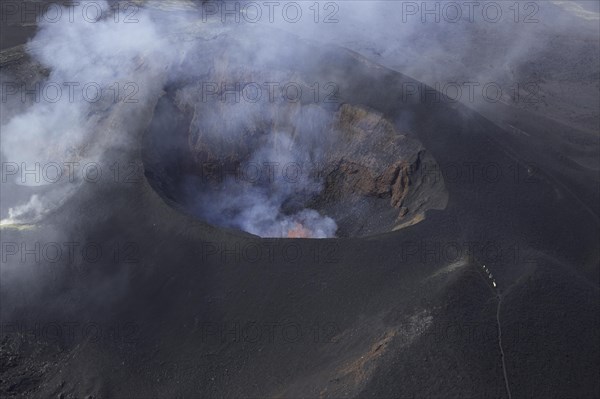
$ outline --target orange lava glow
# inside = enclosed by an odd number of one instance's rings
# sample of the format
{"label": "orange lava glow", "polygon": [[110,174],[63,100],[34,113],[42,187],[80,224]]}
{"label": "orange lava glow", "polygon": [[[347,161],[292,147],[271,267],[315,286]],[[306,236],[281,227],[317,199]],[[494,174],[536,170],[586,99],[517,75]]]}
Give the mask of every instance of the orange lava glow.
{"label": "orange lava glow", "polygon": [[294,227],[288,231],[288,233],[287,237],[290,238],[310,238],[311,234],[310,230],[306,229],[302,224],[298,223],[296,223]]}

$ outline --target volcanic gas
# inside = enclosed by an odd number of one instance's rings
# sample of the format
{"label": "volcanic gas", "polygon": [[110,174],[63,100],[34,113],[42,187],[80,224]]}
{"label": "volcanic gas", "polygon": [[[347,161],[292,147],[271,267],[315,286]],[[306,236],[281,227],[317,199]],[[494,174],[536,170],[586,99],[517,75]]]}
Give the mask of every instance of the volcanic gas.
{"label": "volcanic gas", "polygon": [[[210,61],[199,58],[204,50],[190,51],[180,68],[202,65],[201,71],[211,71],[191,78],[187,68],[186,79],[173,79],[156,105],[153,118],[144,136],[144,159],[146,175],[151,185],[168,203],[213,225],[240,230],[263,237],[316,238],[363,236],[386,232],[420,221],[426,209],[444,209],[447,198],[442,177],[430,179],[422,172],[424,164],[435,169],[435,161],[414,136],[401,130],[381,113],[350,101],[343,95],[342,87],[335,87],[324,96],[314,95],[322,65],[281,64],[281,59],[254,65],[232,51],[214,54]],[[256,94],[265,85],[253,82],[273,82],[264,96]],[[225,38],[222,48],[236,47]],[[293,97],[283,89],[296,87]]]}

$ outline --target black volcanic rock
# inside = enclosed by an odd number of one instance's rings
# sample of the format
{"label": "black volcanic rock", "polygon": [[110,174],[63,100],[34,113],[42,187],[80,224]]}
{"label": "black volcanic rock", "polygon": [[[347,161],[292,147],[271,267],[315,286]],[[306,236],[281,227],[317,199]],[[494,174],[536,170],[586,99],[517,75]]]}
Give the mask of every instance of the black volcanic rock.
{"label": "black volcanic rock", "polygon": [[[106,167],[117,162],[144,166],[142,178],[126,185],[110,180],[83,186],[41,222],[30,228],[2,227],[2,241],[35,244],[61,232],[61,240],[100,243],[105,249],[129,243],[134,252],[89,264],[18,264],[18,271],[28,270],[34,279],[5,284],[16,271],[2,264],[2,325],[0,391],[3,397],[128,397],[507,397],[507,384],[514,397],[598,397],[598,292],[599,226],[596,210],[582,208],[575,195],[545,170],[543,162],[532,176],[521,151],[513,151],[512,134],[457,103],[402,101],[403,82],[417,83],[408,77],[375,64],[348,50],[301,41],[289,35],[266,33],[265,40],[309,48],[314,60],[296,60],[291,49],[282,65],[323,81],[339,82],[341,129],[381,147],[382,158],[363,155],[351,140],[343,153],[356,151],[361,168],[349,162],[332,172],[345,176],[333,179],[342,192],[348,187],[371,193],[388,217],[368,221],[385,226],[383,235],[325,240],[266,240],[238,231],[211,226],[185,212],[170,191],[188,163],[160,163],[180,156],[180,148],[189,148],[188,129],[168,147],[153,134],[151,126],[189,127],[190,122],[162,92],[159,75],[149,103],[126,109],[131,122],[130,147],[111,149],[98,161]],[[505,172],[501,180],[454,174],[467,165],[493,165]],[[426,211],[425,220],[397,231],[389,231],[400,211],[406,205],[409,213]],[[117,106],[100,110],[101,139],[110,137],[110,122],[125,110]],[[410,132],[390,146],[365,132]],[[57,337],[49,333],[48,325],[74,326],[74,334]],[[157,105],[172,110],[172,120],[153,120]],[[498,286],[494,288],[480,271],[483,263],[492,271]],[[397,163],[395,150],[404,151],[403,143],[409,147],[406,163]],[[215,45],[238,40],[233,33],[219,37]],[[398,126],[406,114],[411,114],[410,129]],[[371,214],[347,216],[367,221]],[[428,159],[437,169],[422,169]],[[274,62],[269,70],[279,71],[282,66]]]}

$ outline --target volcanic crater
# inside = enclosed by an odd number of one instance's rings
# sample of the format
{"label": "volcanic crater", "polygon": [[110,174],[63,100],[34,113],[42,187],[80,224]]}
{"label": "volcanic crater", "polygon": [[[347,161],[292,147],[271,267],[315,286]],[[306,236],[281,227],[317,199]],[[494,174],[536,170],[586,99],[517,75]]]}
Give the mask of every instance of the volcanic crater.
{"label": "volcanic crater", "polygon": [[[362,105],[345,102],[343,97],[316,102],[310,83],[296,70],[274,70],[270,75],[262,72],[264,66],[235,66],[235,62],[217,58],[209,76],[169,84],[156,106],[153,117],[144,137],[143,154],[146,175],[151,185],[167,203],[212,225],[241,230],[263,237],[313,238],[360,237],[389,232],[422,221],[427,209],[445,209],[447,197],[442,175],[426,172],[438,169],[434,159],[414,136],[401,130],[380,112]],[[258,101],[248,101],[242,92],[250,85],[239,85],[233,94],[230,85],[206,82],[292,82],[300,89],[301,97],[292,99],[285,96],[262,95]],[[253,88],[266,85],[251,83]]]}

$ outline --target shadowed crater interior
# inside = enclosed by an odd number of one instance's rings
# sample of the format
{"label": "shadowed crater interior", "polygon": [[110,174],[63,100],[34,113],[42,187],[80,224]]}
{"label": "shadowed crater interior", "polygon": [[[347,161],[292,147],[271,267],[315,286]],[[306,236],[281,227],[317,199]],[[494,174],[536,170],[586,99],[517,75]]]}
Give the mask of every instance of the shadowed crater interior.
{"label": "shadowed crater interior", "polygon": [[263,237],[319,238],[365,236],[390,231],[422,221],[426,209],[443,209],[448,201],[441,175],[423,172],[436,169],[435,162],[418,140],[401,131],[378,111],[356,102],[350,102],[335,83],[320,80],[313,72],[301,71],[303,65],[255,65],[238,62],[222,53],[214,55],[211,61],[188,58],[181,67],[195,62],[214,63],[199,69],[211,71],[193,80],[171,82],[156,106],[153,118],[144,137],[143,157],[146,175],[151,185],[168,203],[213,225],[242,230]]}

